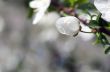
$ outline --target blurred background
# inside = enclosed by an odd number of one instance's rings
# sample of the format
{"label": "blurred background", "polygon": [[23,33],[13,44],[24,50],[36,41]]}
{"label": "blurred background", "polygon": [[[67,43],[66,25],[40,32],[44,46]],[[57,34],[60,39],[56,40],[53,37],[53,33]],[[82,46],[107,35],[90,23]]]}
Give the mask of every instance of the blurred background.
{"label": "blurred background", "polygon": [[[37,25],[32,25],[32,19],[28,19],[27,16],[28,8],[27,6],[28,0],[0,0],[0,72],[110,72],[110,56],[104,54],[103,49],[101,45],[94,45],[93,42],[95,39],[95,38],[93,34],[89,34],[79,33],[79,34],[76,38],[60,34],[57,30],[55,26],[56,19],[57,20],[60,16],[58,13],[53,11],[45,14],[45,15],[40,21]],[[85,26],[83,24],[83,26],[85,30],[89,30],[90,29]],[[86,17],[86,15],[81,15],[81,17]]]}

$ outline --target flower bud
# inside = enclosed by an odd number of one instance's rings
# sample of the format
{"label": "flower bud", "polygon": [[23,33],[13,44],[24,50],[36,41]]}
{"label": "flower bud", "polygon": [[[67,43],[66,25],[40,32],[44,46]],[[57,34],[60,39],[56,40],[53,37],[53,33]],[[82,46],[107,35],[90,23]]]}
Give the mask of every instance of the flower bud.
{"label": "flower bud", "polygon": [[79,32],[80,28],[80,22],[76,17],[72,16],[66,16],[68,17],[63,17],[59,18],[56,22],[56,26],[59,32],[63,34],[69,35],[73,35],[73,36],[77,34]]}

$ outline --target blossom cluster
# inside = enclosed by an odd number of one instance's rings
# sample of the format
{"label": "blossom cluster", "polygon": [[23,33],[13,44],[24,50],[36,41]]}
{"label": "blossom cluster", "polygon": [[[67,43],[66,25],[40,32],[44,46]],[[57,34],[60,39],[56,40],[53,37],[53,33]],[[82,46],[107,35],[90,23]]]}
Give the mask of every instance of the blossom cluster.
{"label": "blossom cluster", "polygon": [[[78,33],[80,30],[81,29],[80,24],[80,20],[74,16],[65,16],[67,17],[62,17],[57,20],[56,25],[57,28],[60,33],[68,35],[74,35],[78,34]],[[33,23],[33,24],[37,24],[44,15],[51,3],[51,0],[34,0],[30,2],[29,5],[32,9],[33,8],[35,13],[33,14],[35,14],[33,20],[34,18]],[[110,1],[108,0],[94,0],[94,5],[97,9],[102,15],[101,17],[105,20],[109,22],[110,22]]]}

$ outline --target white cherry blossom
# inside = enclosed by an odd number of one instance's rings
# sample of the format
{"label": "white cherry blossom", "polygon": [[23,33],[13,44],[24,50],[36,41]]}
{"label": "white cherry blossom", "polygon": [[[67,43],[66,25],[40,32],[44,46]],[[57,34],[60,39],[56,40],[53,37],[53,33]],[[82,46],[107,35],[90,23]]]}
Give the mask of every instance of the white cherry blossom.
{"label": "white cherry blossom", "polygon": [[57,20],[56,25],[57,28],[60,33],[68,35],[75,35],[79,32],[80,26],[80,22],[76,17],[72,16],[68,16],[66,17],[62,17]]}
{"label": "white cherry blossom", "polygon": [[29,5],[31,8],[36,9],[34,10],[35,14],[34,17],[33,24],[37,24],[44,15],[51,2],[51,0],[34,0],[30,2]]}
{"label": "white cherry blossom", "polygon": [[101,14],[102,12],[102,18],[107,21],[110,22],[110,0],[94,0],[94,4],[97,9],[98,9]]}

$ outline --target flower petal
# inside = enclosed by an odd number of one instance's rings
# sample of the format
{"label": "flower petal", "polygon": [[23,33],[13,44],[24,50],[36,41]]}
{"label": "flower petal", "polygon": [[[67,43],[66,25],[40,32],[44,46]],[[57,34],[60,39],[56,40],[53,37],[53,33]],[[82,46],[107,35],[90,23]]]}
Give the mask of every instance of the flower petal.
{"label": "flower petal", "polygon": [[35,15],[34,17],[33,24],[37,24],[44,15],[46,13],[43,11],[38,11]]}
{"label": "flower petal", "polygon": [[31,1],[29,4],[29,6],[32,8],[36,8],[34,9],[38,8],[36,9],[46,8],[47,9],[50,4],[51,0],[33,0],[35,1]]}
{"label": "flower petal", "polygon": [[110,14],[110,0],[95,0],[94,3],[94,4],[98,10],[102,13],[102,18],[105,19],[105,20],[110,22],[110,16],[109,18]]}
{"label": "flower petal", "polygon": [[37,8],[41,7],[41,3],[38,1],[31,1],[29,4],[30,7],[33,8]]}
{"label": "flower petal", "polygon": [[31,8],[34,8],[36,13],[35,14],[33,24],[37,24],[41,18],[42,18],[45,13],[45,12],[49,6],[51,1],[52,0],[33,0],[35,1],[31,1],[29,4]]}

